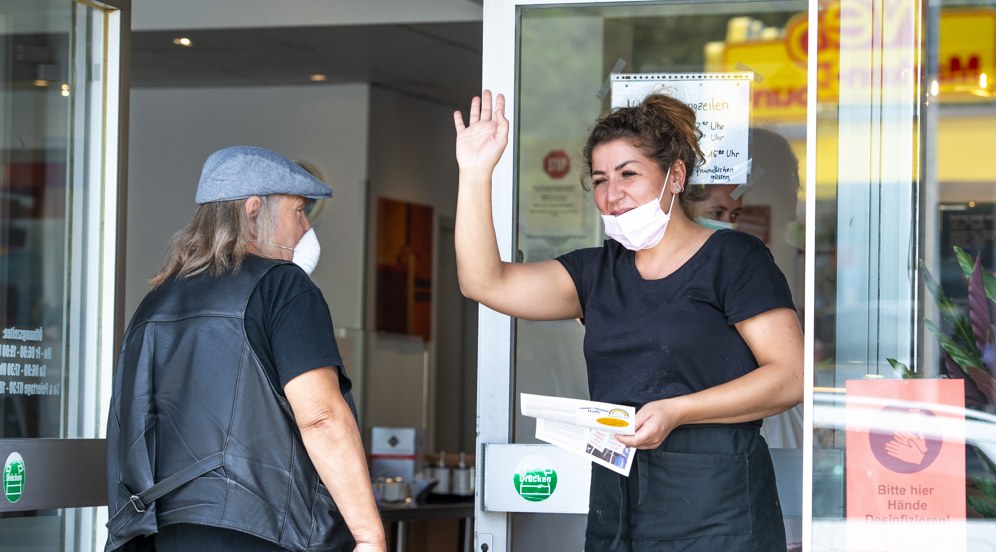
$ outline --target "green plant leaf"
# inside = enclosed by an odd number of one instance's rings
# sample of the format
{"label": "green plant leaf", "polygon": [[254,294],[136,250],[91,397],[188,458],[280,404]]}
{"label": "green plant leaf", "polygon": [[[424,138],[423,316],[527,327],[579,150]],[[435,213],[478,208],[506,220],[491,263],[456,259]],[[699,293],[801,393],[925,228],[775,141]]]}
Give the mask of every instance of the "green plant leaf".
{"label": "green plant leaf", "polygon": [[[988,480],[996,483],[996,463],[982,452],[976,446],[970,445],[972,451],[976,457],[977,457],[985,472]],[[993,496],[994,500],[996,500],[996,496]]]}
{"label": "green plant leaf", "polygon": [[996,361],[993,354],[983,355],[983,351],[996,351],[996,338],[990,312],[992,306],[984,291],[983,277],[985,273],[981,263],[981,255],[975,258],[972,276],[968,285],[969,314],[975,345],[985,363],[984,367],[989,374],[996,374]]}
{"label": "green plant leaf", "polygon": [[956,258],[964,274],[965,280],[970,279],[974,263],[974,258],[960,247],[956,245],[953,248]]}
{"label": "green plant leaf", "polygon": [[968,353],[974,357],[981,357],[981,355],[975,339],[970,320],[967,316],[959,315],[957,319],[953,322],[954,330],[954,335],[960,344],[965,348]]}
{"label": "green plant leaf", "polygon": [[985,476],[973,477],[970,479],[981,493],[982,497],[968,496],[968,503],[982,516],[988,518],[996,518],[996,465],[994,465],[993,460],[989,458],[975,446],[969,447],[980,462],[983,467]]}
{"label": "green plant leaf", "polygon": [[961,339],[963,343],[976,353],[975,341],[969,318],[948,298],[939,284],[921,260],[919,264],[924,276],[925,284],[934,299],[942,318],[954,327],[955,333]]}
{"label": "green plant leaf", "polygon": [[993,466],[984,455],[972,447],[976,455],[982,462],[986,469],[986,477],[971,477],[970,480],[981,493],[982,497],[971,496],[967,497],[969,504],[982,516],[986,518],[996,518],[996,482],[994,479]]}
{"label": "green plant leaf", "polygon": [[[975,259],[968,253],[958,246],[953,247],[959,265],[967,282],[971,279],[974,267]],[[984,286],[986,295],[989,301],[996,303],[996,277],[985,271],[983,271]]]}
{"label": "green plant leaf", "polygon": [[962,368],[983,366],[982,360],[976,351],[972,351],[945,334],[930,321],[925,319],[924,324],[934,335],[944,350],[951,356],[952,360]]}
{"label": "green plant leaf", "polygon": [[908,366],[892,358],[888,358],[886,359],[897,374],[904,379],[917,379],[921,376],[916,372],[908,368]]}
{"label": "green plant leaf", "polygon": [[969,496],[967,499],[969,505],[981,516],[988,519],[996,518],[996,502],[989,500]]}
{"label": "green plant leaf", "polygon": [[925,284],[928,290],[934,298],[938,308],[942,314],[952,313],[958,313],[959,311],[946,295],[940,285],[921,259],[919,263],[920,268],[924,276]]}

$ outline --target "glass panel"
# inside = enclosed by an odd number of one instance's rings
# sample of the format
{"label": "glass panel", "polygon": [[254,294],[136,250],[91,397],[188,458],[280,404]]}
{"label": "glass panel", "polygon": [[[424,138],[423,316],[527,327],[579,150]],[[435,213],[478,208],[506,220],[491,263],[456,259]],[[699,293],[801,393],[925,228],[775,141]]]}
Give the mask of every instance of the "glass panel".
{"label": "glass panel", "polygon": [[[855,511],[858,499],[847,492],[860,475],[857,463],[849,473],[845,465],[846,446],[854,435],[843,432],[846,402],[832,392],[841,392],[855,380],[897,377],[889,361],[916,367],[917,341],[916,266],[920,136],[921,16],[915,3],[862,1],[821,4],[817,60],[822,70],[818,78],[816,214],[817,235],[815,287],[816,315],[816,413],[820,421],[814,437],[813,507],[815,548],[822,550],[848,546],[845,523],[823,521],[847,519],[856,537],[858,519],[848,516],[848,506]],[[897,17],[883,17],[887,10]]]}
{"label": "glass panel", "polygon": [[[94,396],[95,374],[82,369],[85,348],[94,348],[91,319],[99,310],[99,293],[84,299],[81,289],[99,290],[99,273],[92,271],[101,254],[93,229],[101,223],[104,143],[103,131],[106,94],[104,78],[105,14],[86,5],[54,0],[23,2],[0,0],[0,164],[0,325],[0,439],[95,437],[96,429],[79,427],[79,407],[87,396]],[[0,514],[0,550],[90,549],[93,543],[82,543],[72,525],[81,512],[61,510],[35,510]],[[32,464],[24,462],[21,474],[25,494],[31,485]],[[16,489],[5,484],[6,503],[16,505]]]}
{"label": "glass panel", "polygon": [[69,200],[67,171],[70,101],[70,10],[54,8],[55,2],[48,2],[24,13],[8,12],[4,40],[8,47],[4,80],[5,107],[3,196],[0,200],[0,236],[4,253],[0,260],[1,287],[0,310],[4,332],[0,342],[2,407],[3,438],[61,437],[64,419],[62,389],[65,382],[65,339],[68,329],[65,308],[66,257],[69,250],[67,209]]}
{"label": "glass panel", "polygon": [[[996,394],[993,387],[996,370],[994,347],[996,292],[988,281],[985,296],[971,299],[965,267],[958,264],[956,248],[964,251],[966,266],[978,257],[983,271],[992,274],[996,269],[996,167],[990,161],[992,140],[996,139],[996,81],[996,1],[942,1],[931,12],[937,51],[928,79],[928,92],[937,127],[932,136],[935,147],[928,158],[934,166],[929,167],[931,199],[925,210],[926,266],[956,308],[957,316],[942,316],[935,296],[928,292],[924,298],[927,314],[938,329],[938,336],[956,336],[956,321],[972,320],[973,333],[954,340],[970,353],[968,359],[944,350],[931,330],[925,331],[924,373],[964,379],[966,416],[965,478],[955,483],[965,488],[967,526],[966,545],[968,550],[989,550],[996,541],[996,436]],[[982,312],[989,310],[987,331]],[[988,330],[988,341],[982,338]]]}
{"label": "glass panel", "polygon": [[[657,4],[521,8],[519,22],[518,80],[516,126],[517,247],[521,261],[546,260],[576,248],[599,246],[604,238],[600,218],[581,182],[584,171],[581,150],[593,121],[611,105],[607,79],[611,72],[640,73],[754,70],[752,152],[756,182],[744,196],[740,229],[756,234],[767,244],[790,283],[799,310],[805,303],[804,266],[802,222],[805,217],[801,177],[805,174],[807,66],[797,32],[806,19],[807,2],[776,2]],[[534,420],[519,415],[518,396],[523,392],[582,398],[589,396],[582,347],[584,327],[574,320],[554,322],[516,321],[514,443],[534,443]],[[582,549],[585,516],[513,515],[513,550]],[[790,454],[785,457],[784,485],[794,507],[785,507],[790,542],[801,543],[801,454]],[[801,447],[801,409],[776,419],[765,421],[767,436],[776,447]],[[563,540],[573,534],[577,542]]]}
{"label": "glass panel", "polygon": [[[816,159],[815,381],[813,479],[813,550],[837,550],[859,545],[878,550],[991,550],[996,538],[996,433],[992,308],[996,301],[981,291],[971,300],[966,273],[977,255],[987,271],[993,271],[996,172],[988,161],[996,111],[992,96],[996,13],[993,2],[939,2],[922,7],[906,1],[861,1],[821,2],[818,59],[819,66]],[[906,457],[898,444],[915,446],[919,454]],[[864,407],[876,421],[871,426],[862,421]],[[967,251],[960,266],[955,247]]]}
{"label": "glass panel", "polygon": [[[805,16],[805,2],[763,2],[728,6],[707,5],[522,9],[520,25],[518,140],[518,246],[520,261],[544,260],[580,247],[597,246],[603,239],[600,219],[582,182],[581,148],[593,121],[609,106],[610,97],[599,94],[614,66],[623,61],[622,72],[734,71],[747,64],[759,74],[754,91],[755,127],[772,132],[755,134],[755,146],[781,143],[780,137],[788,137],[788,149],[768,151],[768,174],[778,171],[788,180],[804,173],[806,67],[793,61],[784,35],[787,22]],[[587,391],[579,341],[584,329],[576,322],[542,323],[519,321],[516,382],[520,388],[576,396]],[[768,186],[755,185],[743,198],[751,217],[742,225],[765,240],[790,280],[797,305],[804,305],[799,223],[804,218],[801,183],[772,180]],[[534,429],[526,417],[516,422],[516,442],[528,442]],[[764,50],[772,42],[781,49]],[[797,161],[798,170],[787,168]]]}

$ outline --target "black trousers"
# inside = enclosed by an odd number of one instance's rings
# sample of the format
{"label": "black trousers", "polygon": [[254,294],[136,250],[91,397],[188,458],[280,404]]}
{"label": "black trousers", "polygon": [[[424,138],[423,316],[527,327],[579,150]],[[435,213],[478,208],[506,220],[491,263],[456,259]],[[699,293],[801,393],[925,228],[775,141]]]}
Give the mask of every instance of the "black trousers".
{"label": "black trousers", "polygon": [[270,552],[282,552],[286,549],[266,540],[238,531],[214,527],[191,524],[175,524],[160,528],[154,539],[156,552],[193,552],[197,551]]}

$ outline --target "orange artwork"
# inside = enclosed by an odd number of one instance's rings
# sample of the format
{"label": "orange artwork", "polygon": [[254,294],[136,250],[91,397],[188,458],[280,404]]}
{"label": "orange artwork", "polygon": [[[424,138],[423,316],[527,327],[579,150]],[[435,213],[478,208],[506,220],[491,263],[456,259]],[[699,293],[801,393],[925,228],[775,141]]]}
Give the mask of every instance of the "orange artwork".
{"label": "orange artwork", "polygon": [[380,198],[377,211],[376,280],[376,331],[420,336],[427,341],[431,338],[432,237],[433,229],[433,207]]}

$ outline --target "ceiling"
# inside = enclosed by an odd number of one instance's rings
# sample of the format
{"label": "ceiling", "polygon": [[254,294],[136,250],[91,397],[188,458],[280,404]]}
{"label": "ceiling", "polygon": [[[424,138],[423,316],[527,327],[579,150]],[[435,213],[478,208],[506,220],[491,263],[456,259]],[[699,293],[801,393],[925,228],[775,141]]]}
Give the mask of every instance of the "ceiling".
{"label": "ceiling", "polygon": [[[131,34],[131,87],[201,87],[311,84],[310,75],[318,73],[328,76],[325,84],[364,83],[449,106],[460,107],[481,90],[482,22],[360,25],[337,26],[229,29],[182,31],[138,31]],[[174,44],[174,38],[189,37],[193,46],[185,47]]]}

